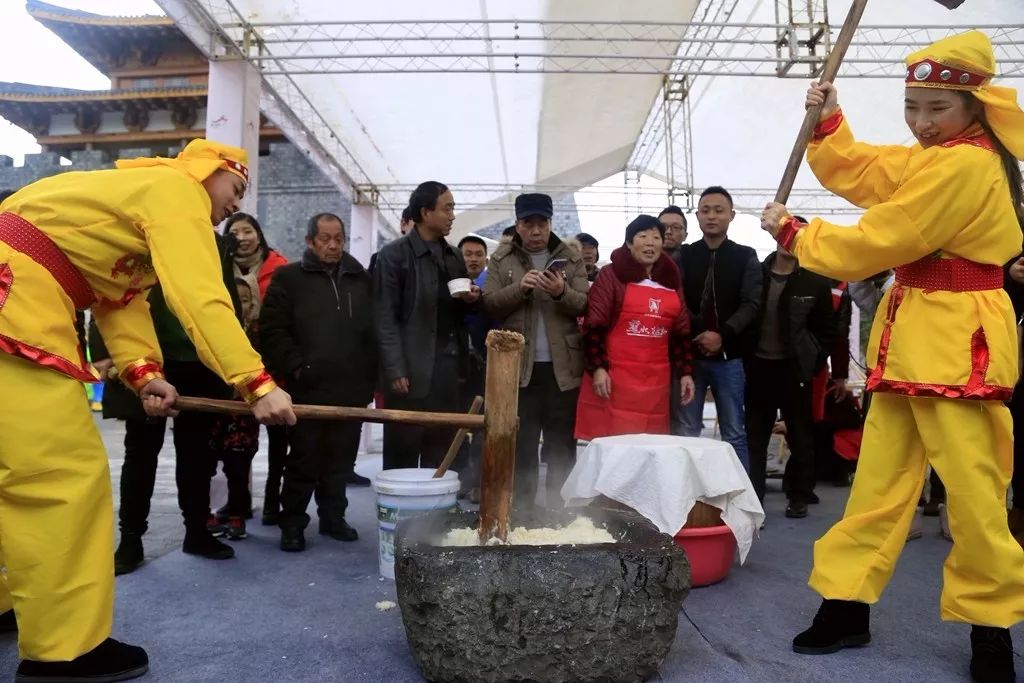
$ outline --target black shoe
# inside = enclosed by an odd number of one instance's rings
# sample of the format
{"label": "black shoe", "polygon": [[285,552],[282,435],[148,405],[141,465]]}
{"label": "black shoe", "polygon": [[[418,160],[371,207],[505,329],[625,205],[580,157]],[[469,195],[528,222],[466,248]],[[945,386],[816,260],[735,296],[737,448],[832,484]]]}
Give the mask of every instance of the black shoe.
{"label": "black shoe", "polygon": [[0,613],[0,633],[11,633],[19,631],[14,610],[12,609],[5,612]]}
{"label": "black shoe", "polygon": [[262,510],[261,523],[265,526],[277,526],[280,520],[280,507],[279,496],[274,494],[271,489],[268,489],[269,493],[265,495]]}
{"label": "black shoe", "polygon": [[808,507],[805,502],[798,500],[790,500],[785,511],[785,517],[790,518],[805,518],[808,514]]}
{"label": "black shoe", "polygon": [[128,645],[109,638],[91,651],[69,662],[43,662],[24,660],[19,664],[15,679],[16,683],[110,683],[132,679],[144,675],[148,670],[148,657],[144,648]]}
{"label": "black shoe", "polygon": [[319,533],[340,541],[350,542],[357,541],[359,537],[358,532],[343,519],[336,522],[326,523],[322,519],[319,526]]}
{"label": "black shoe", "polygon": [[835,475],[832,481],[833,486],[839,488],[847,488],[851,486],[853,477],[852,473],[843,471]]}
{"label": "black shoe", "polygon": [[235,550],[226,544],[219,541],[209,533],[201,530],[191,531],[187,530],[185,536],[182,547],[183,553],[197,555],[208,559],[223,560],[230,559],[235,556]]}
{"label": "black shoe", "polygon": [[303,552],[306,548],[306,543],[303,531],[302,529],[282,529],[280,546],[281,550],[288,552]]}
{"label": "black shoe", "polygon": [[261,518],[261,522],[263,526],[277,526],[280,521],[280,512],[278,511],[264,509]]}
{"label": "black shoe", "polygon": [[811,627],[795,637],[793,641],[793,651],[802,654],[830,654],[847,647],[855,647],[865,645],[870,642],[869,624],[870,608],[868,604],[859,602],[825,599],[822,603],[814,619]]}
{"label": "black shoe", "polygon": [[144,563],[144,552],[141,534],[132,532],[122,532],[120,543],[114,554],[114,569],[115,577],[133,572]]}
{"label": "black shoe", "polygon": [[820,498],[814,493],[812,492],[806,496],[806,502],[811,505],[815,505],[820,504]]}
{"label": "black shoe", "polygon": [[1011,635],[1008,629],[973,625],[971,633],[972,656],[970,667],[972,679],[978,683],[1014,683],[1015,675]]}
{"label": "black shoe", "polygon": [[366,487],[371,485],[371,480],[358,474],[354,470],[346,477],[346,483],[350,485]]}
{"label": "black shoe", "polygon": [[945,501],[933,496],[923,507],[923,515],[927,517],[938,517],[940,514],[940,507]]}

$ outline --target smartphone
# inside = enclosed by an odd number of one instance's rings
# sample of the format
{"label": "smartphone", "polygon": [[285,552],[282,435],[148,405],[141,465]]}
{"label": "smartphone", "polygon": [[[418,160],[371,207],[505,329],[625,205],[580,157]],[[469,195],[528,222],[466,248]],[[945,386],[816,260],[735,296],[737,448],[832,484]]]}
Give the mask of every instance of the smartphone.
{"label": "smartphone", "polygon": [[556,259],[551,262],[547,266],[546,270],[553,273],[560,273],[564,271],[568,263],[568,259]]}

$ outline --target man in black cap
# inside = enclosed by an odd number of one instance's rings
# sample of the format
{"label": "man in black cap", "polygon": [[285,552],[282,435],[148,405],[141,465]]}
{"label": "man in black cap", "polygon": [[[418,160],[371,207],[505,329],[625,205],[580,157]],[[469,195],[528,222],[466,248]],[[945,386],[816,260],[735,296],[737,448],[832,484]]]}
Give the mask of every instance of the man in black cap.
{"label": "man in black cap", "polygon": [[597,264],[600,259],[599,250],[599,244],[598,240],[588,233],[581,233],[575,235],[575,239],[580,242],[583,261],[586,267],[587,276],[588,282],[594,282],[600,269]]}
{"label": "man in black cap", "polygon": [[538,448],[542,431],[544,436],[543,457],[547,465],[546,500],[548,507],[561,506],[560,489],[567,476],[575,455],[574,427],[576,406],[583,369],[583,353],[577,318],[585,311],[588,288],[586,268],[582,259],[551,231],[552,199],[546,194],[523,194],[516,198],[516,233],[510,243],[501,245],[494,253],[488,268],[483,297],[484,310],[498,327],[522,333],[526,340],[520,375],[519,411],[520,427],[517,443],[515,485],[516,503],[521,506],[534,503],[538,485]]}

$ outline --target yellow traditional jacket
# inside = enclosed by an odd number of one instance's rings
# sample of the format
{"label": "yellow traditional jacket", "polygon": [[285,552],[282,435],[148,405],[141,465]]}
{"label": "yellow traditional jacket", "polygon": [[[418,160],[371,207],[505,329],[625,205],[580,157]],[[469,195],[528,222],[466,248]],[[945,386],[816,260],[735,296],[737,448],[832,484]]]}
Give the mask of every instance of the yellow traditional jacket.
{"label": "yellow traditional jacket", "polygon": [[202,361],[251,402],[275,388],[238,322],[221,275],[221,266],[210,220],[211,200],[200,182],[173,167],[154,167],[65,173],[33,183],[11,196],[0,207],[0,349],[86,382],[96,378],[86,363],[74,327],[74,310],[91,307],[112,358],[126,384],[138,389],[151,379],[162,375],[160,352],[144,292],[159,280],[167,302],[192,340]]}
{"label": "yellow traditional jacket", "polygon": [[857,142],[840,111],[819,126],[808,152],[809,165],[826,188],[867,211],[856,226],[844,227],[817,218],[805,226],[789,223],[780,232],[777,239],[797,256],[802,267],[839,280],[861,280],[886,269],[896,268],[896,283],[879,304],[868,346],[868,389],[909,395],[991,400],[1008,400],[1018,377],[1017,339],[1012,306],[1002,287],[1002,265],[1022,252],[1022,236],[1000,158],[979,126],[958,139],[937,147],[874,146]]}

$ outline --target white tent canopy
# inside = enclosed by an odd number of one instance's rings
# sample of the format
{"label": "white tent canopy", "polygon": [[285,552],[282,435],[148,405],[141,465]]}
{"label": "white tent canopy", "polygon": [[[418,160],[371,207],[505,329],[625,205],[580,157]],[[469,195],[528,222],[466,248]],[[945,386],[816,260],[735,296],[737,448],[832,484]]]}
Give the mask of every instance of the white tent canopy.
{"label": "white tent canopy", "polygon": [[[461,235],[510,217],[511,198],[522,188],[536,188],[558,194],[583,188],[628,169],[664,181],[672,158],[677,169],[693,156],[684,173],[694,189],[713,184],[745,189],[737,208],[756,209],[777,183],[800,122],[807,77],[786,79],[702,73],[689,81],[692,141],[675,129],[671,146],[661,134],[649,134],[656,117],[648,113],[662,105],[663,73],[693,70],[694,60],[672,62],[677,52],[712,56],[728,72],[727,58],[735,59],[736,72],[751,71],[752,43],[780,22],[775,13],[788,0],[648,0],[644,2],[577,0],[450,0],[441,4],[390,0],[377,3],[339,3],[332,0],[156,0],[209,54],[233,56],[188,28],[201,23],[208,35],[252,46],[247,57],[263,69],[265,79],[306,132],[289,135],[300,148],[323,148],[355,187],[367,189],[385,213],[399,212],[411,188],[423,180],[437,179],[454,186],[461,211],[455,233]],[[1024,1],[970,0],[953,12],[930,0],[870,1],[861,26],[892,27],[870,53],[888,64],[875,70],[897,75],[903,55],[957,27],[991,27],[1015,86],[1024,72]],[[900,78],[844,78],[843,73],[866,73],[864,63],[840,73],[841,100],[858,135],[879,142],[906,143]],[[813,214],[822,200],[815,180],[804,167],[798,179],[794,208]],[[792,5],[827,9],[834,39],[851,0],[816,0]],[[665,195],[656,189],[631,202],[626,189],[621,204],[630,211],[663,207]],[[690,21],[718,21],[726,26],[689,44]],[[604,68],[601,58],[635,57],[635,66]],[[859,59],[855,40],[850,62]]]}

